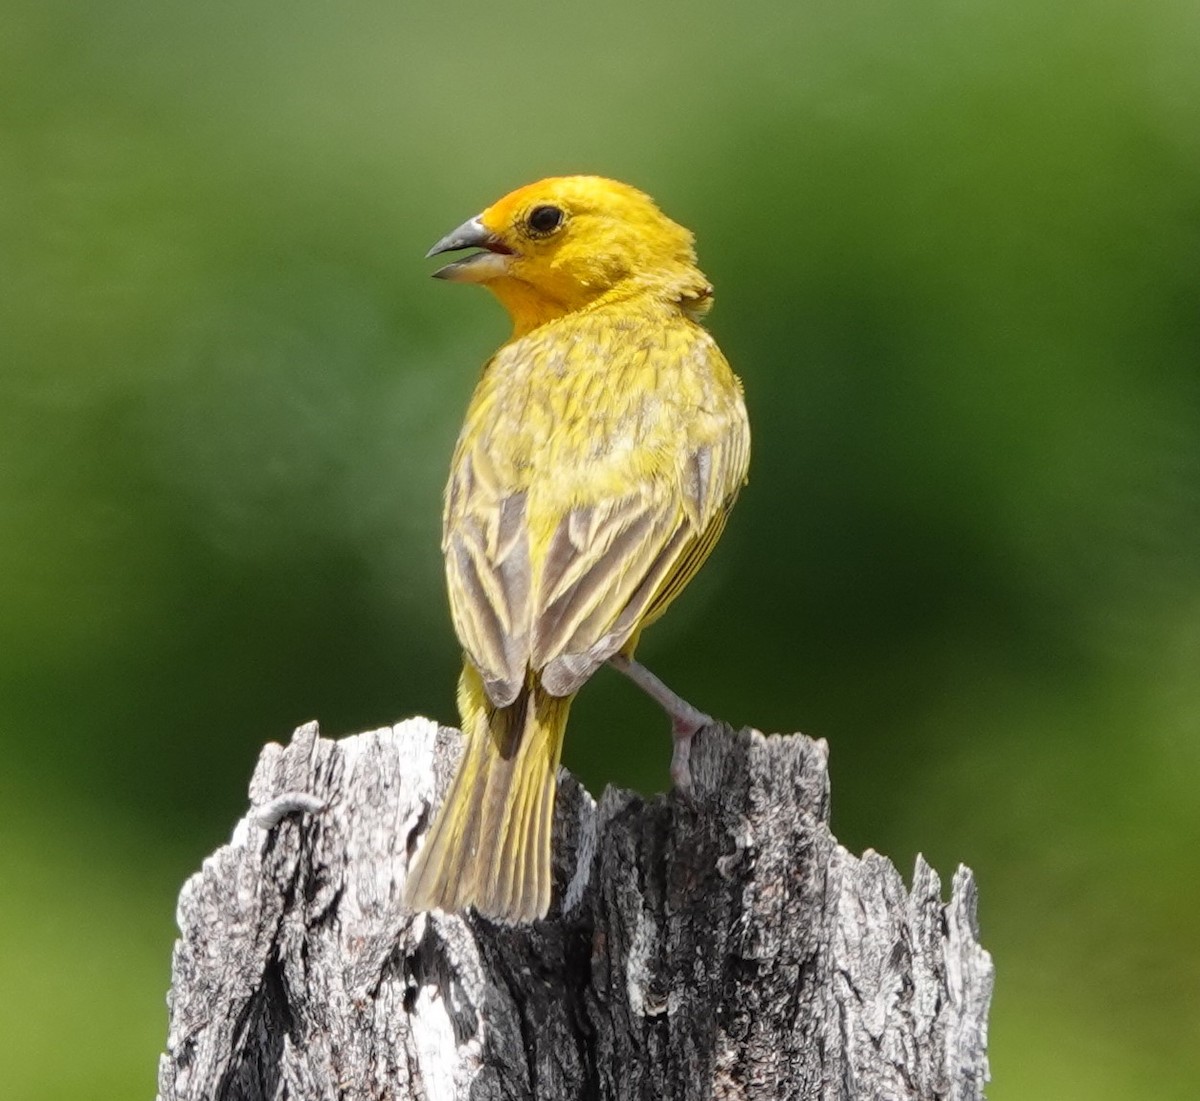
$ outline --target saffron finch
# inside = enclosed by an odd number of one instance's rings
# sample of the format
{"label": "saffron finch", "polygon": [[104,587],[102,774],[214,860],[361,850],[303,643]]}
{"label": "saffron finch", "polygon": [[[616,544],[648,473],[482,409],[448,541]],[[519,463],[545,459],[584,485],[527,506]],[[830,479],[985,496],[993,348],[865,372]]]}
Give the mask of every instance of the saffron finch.
{"label": "saffron finch", "polygon": [[712,550],[747,474],[750,434],[740,383],[701,321],[712,301],[712,288],[696,264],[692,234],[662,214],[649,197],[628,185],[594,176],[544,179],[513,192],[439,241],[428,255],[478,248],[434,273],[443,280],[486,285],[511,315],[513,334],[485,366],[457,442],[445,498],[443,548],[453,622],[465,656],[457,697],[466,742],[455,777],[410,873],[406,898],[412,909],[475,910],[498,921],[525,922],[546,916],[551,900],[551,835],[558,766],[571,699],[599,666],[609,661],[666,705],[676,732],[672,776],[686,783],[688,737],[707,720],[632,658],[641,631],[665,612]]}

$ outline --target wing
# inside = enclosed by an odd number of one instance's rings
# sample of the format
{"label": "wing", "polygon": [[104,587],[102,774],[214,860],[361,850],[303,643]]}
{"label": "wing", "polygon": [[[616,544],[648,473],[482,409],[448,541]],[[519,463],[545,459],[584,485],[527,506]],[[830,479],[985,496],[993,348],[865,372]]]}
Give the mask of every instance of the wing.
{"label": "wing", "polygon": [[634,632],[656,620],[693,577],[715,545],[745,476],[747,435],[744,418],[720,438],[681,453],[671,477],[614,504],[607,501],[574,507],[555,532],[541,574],[538,607],[542,609],[533,622],[532,665],[541,670],[543,686],[558,696],[576,691],[602,663],[623,647]]}
{"label": "wing", "polygon": [[[522,462],[498,471],[496,436],[483,431],[463,434],[448,489],[444,548],[455,628],[467,654],[482,674],[489,697],[499,707],[513,701],[531,669],[539,673],[546,689],[557,696],[572,693],[640,628],[660,615],[689,581],[713,547],[747,471],[749,434],[739,385],[711,340],[704,340],[705,361],[688,360],[692,373],[704,372],[704,387],[674,386],[666,393],[613,382],[618,412],[611,421],[597,420],[596,403],[554,400],[555,428],[536,441],[518,440]],[[563,431],[562,409],[585,408],[591,420],[578,432]],[[526,402],[522,415],[537,422]]]}

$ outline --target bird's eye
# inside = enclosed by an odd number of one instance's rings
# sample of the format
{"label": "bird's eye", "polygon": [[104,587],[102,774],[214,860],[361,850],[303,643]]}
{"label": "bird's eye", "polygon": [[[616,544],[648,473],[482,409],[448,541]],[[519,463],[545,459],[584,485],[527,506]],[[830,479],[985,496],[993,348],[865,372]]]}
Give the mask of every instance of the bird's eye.
{"label": "bird's eye", "polygon": [[528,226],[535,234],[544,235],[550,234],[560,226],[564,218],[564,214],[561,209],[553,205],[541,205],[534,208],[530,213],[527,220]]}

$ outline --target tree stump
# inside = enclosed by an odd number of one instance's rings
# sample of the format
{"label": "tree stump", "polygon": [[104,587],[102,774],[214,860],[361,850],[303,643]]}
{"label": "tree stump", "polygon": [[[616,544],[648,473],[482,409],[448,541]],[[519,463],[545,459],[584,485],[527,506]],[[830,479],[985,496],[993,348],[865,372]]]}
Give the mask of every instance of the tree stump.
{"label": "tree stump", "polygon": [[649,799],[609,788],[598,802],[563,771],[555,817],[555,900],[547,920],[526,926],[500,926],[474,915],[412,914],[402,904],[406,870],[458,757],[460,736],[423,718],[335,742],[320,738],[315,722],[297,730],[289,746],[267,745],[250,784],[252,811],[184,887],[177,907],[181,937],[174,950],[167,1052],[159,1060],[161,1101],[304,1099],[740,1099],[978,1099],[987,1080],[986,1025],[994,968],[978,942],[975,883],[961,866],[943,904],[937,874],[919,856],[910,892],[888,860],[870,851],[858,859],[839,846],[828,827],[829,791],[825,743],[713,726],[697,734],[692,753],[693,791]]}

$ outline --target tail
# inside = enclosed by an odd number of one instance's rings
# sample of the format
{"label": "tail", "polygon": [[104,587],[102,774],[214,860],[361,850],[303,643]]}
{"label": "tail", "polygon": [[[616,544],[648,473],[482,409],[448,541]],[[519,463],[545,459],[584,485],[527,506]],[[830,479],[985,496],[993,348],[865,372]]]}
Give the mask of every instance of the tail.
{"label": "tail", "polygon": [[456,775],[408,876],[405,899],[410,909],[458,911],[472,905],[479,913],[507,923],[529,921],[546,916],[551,897],[551,834],[557,772],[571,697],[554,697],[544,690],[533,673],[512,705],[496,709],[487,698],[478,672],[467,662],[459,683],[458,699],[466,742]]}

